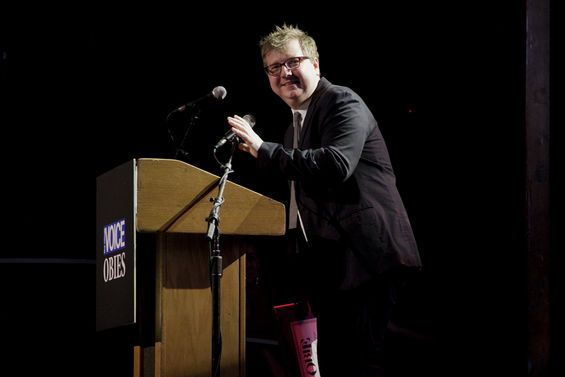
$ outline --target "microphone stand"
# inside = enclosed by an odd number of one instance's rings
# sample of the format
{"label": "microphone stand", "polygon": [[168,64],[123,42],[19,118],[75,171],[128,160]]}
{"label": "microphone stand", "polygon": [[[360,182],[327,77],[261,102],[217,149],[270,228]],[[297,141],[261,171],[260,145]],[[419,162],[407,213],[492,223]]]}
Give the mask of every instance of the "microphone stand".
{"label": "microphone stand", "polygon": [[[188,122],[188,126],[186,127],[182,138],[175,148],[175,152],[174,159],[183,159],[186,161],[189,155],[184,149],[184,145],[186,142],[189,132],[194,128],[196,124],[199,119],[200,113],[200,108],[193,104],[185,105],[185,108],[181,111],[188,111],[190,115]],[[182,110],[176,109],[168,113],[166,117],[166,123],[168,124],[172,115]],[[170,127],[167,127],[167,130],[172,143],[175,144],[175,139],[172,132]]]}
{"label": "microphone stand", "polygon": [[224,201],[224,191],[228,176],[232,172],[231,165],[233,154],[235,150],[235,144],[232,143],[230,156],[226,164],[220,163],[216,157],[216,148],[214,148],[214,156],[224,170],[223,176],[221,178],[218,185],[218,195],[215,199],[210,213],[207,219],[208,225],[207,237],[210,243],[210,261],[209,265],[211,289],[212,293],[212,377],[220,377],[220,365],[222,346],[220,319],[221,314],[220,309],[220,284],[223,270],[219,239],[220,235],[219,228],[219,222],[220,208]]}

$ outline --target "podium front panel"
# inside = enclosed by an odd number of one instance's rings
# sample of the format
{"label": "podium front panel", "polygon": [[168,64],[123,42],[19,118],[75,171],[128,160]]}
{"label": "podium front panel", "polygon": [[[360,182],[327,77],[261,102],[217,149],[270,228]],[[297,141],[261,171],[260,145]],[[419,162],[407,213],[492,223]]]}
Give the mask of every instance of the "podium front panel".
{"label": "podium front panel", "polygon": [[135,161],[131,160],[102,175],[97,178],[96,227],[96,325],[97,331],[136,323],[136,309],[135,232],[135,206],[136,172]]}

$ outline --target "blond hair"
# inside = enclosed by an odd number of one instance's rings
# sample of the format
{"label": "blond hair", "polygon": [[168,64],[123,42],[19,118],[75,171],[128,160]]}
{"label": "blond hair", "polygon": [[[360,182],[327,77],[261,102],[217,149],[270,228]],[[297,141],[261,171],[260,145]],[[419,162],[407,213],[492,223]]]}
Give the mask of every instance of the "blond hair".
{"label": "blond hair", "polygon": [[310,58],[318,60],[319,56],[315,40],[305,32],[295,26],[283,24],[282,26],[275,26],[275,29],[270,33],[262,38],[259,43],[262,58],[265,63],[266,54],[273,50],[284,50],[288,42],[292,40],[298,40],[303,53]]}

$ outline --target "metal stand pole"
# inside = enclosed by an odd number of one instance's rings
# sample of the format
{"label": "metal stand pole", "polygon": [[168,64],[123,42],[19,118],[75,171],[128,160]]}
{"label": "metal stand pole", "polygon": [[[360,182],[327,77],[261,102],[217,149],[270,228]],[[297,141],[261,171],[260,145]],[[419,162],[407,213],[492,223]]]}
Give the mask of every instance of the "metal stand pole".
{"label": "metal stand pole", "polygon": [[234,148],[232,145],[232,150],[228,162],[222,166],[224,169],[224,173],[219,182],[218,195],[215,199],[209,216],[207,220],[209,224],[207,233],[207,237],[210,243],[210,280],[212,295],[212,377],[220,377],[220,371],[222,344],[220,322],[221,317],[220,306],[221,291],[220,284],[223,271],[222,259],[219,240],[220,236],[219,227],[219,220],[220,208],[224,201],[223,195],[228,176],[232,171],[231,164]]}

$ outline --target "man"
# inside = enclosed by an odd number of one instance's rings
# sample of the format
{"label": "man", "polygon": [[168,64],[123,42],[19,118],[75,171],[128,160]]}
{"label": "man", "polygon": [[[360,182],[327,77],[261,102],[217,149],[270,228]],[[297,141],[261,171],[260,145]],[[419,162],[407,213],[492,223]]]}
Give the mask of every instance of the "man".
{"label": "man", "polygon": [[242,141],[240,148],[257,158],[258,167],[281,173],[291,181],[288,227],[291,235],[296,228],[298,251],[302,257],[305,288],[313,305],[318,324],[318,358],[322,377],[341,376],[383,376],[383,346],[385,331],[391,315],[394,302],[396,285],[405,271],[418,270],[422,265],[409,220],[395,183],[395,177],[384,140],[371,112],[359,96],[349,88],[334,85],[320,75],[320,63],[316,44],[313,38],[296,27],[283,25],[264,37],[260,43],[262,57],[271,88],[293,111],[293,124],[287,131],[283,144],[263,141],[242,117],[228,117],[228,122]]}

